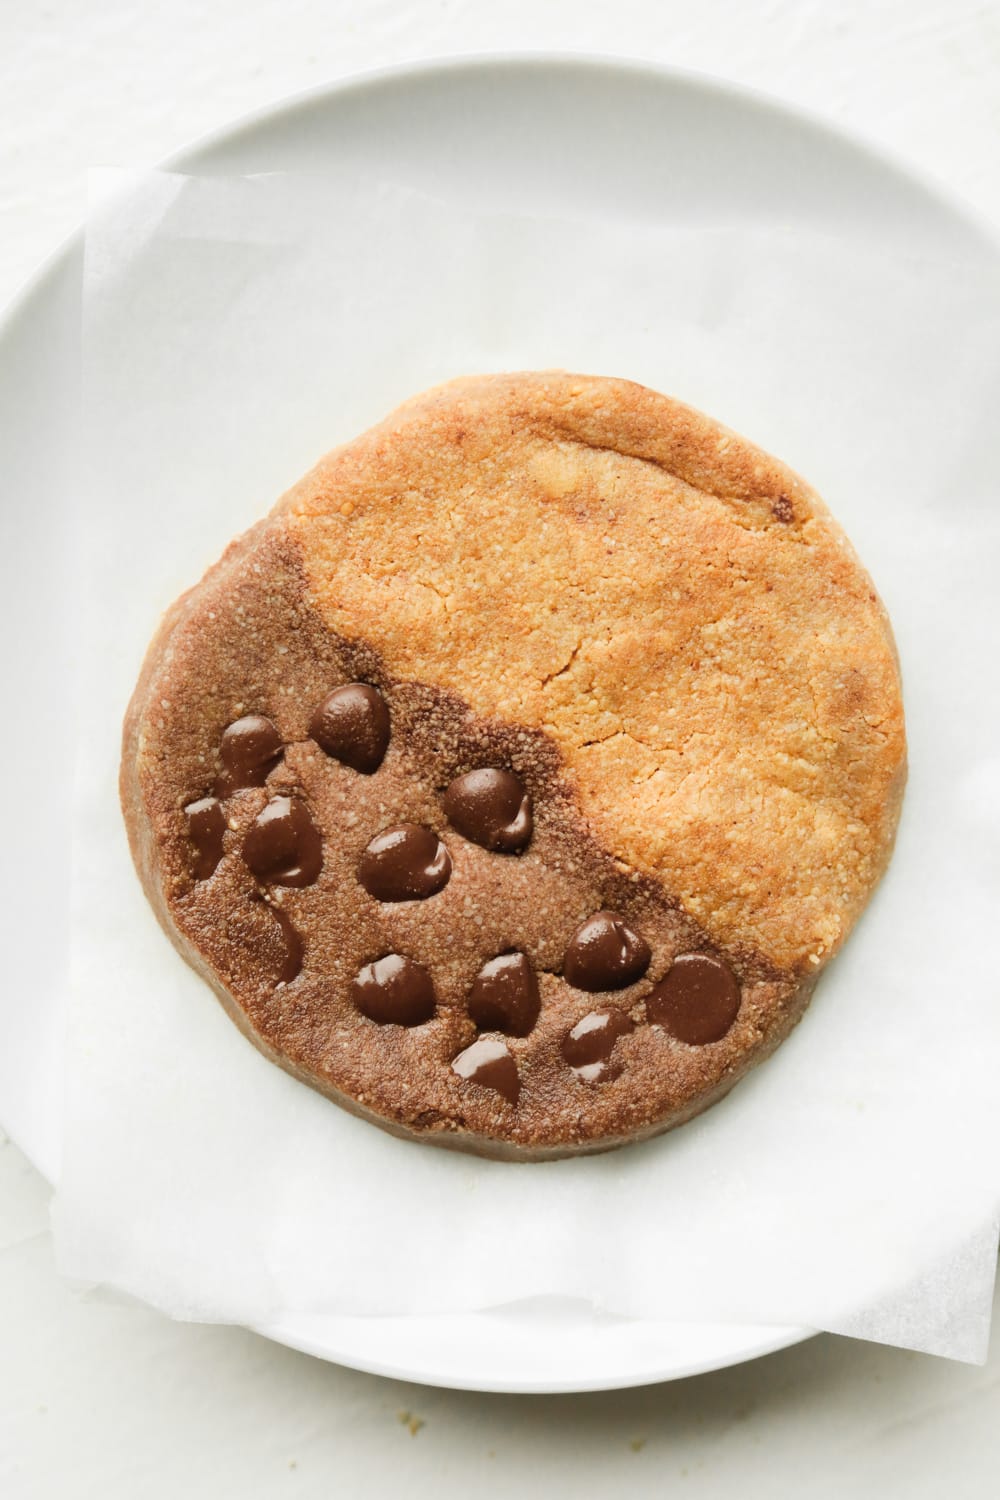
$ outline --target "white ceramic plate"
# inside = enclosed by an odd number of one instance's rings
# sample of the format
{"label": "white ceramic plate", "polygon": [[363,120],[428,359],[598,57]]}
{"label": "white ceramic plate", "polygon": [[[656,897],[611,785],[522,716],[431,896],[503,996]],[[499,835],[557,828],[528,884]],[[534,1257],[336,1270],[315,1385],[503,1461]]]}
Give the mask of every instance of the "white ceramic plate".
{"label": "white ceramic plate", "polygon": [[[341,83],[265,112],[179,154],[170,165],[214,174],[317,169],[334,163],[389,176],[402,167],[407,180],[512,211],[586,211],[669,223],[672,218],[793,220],[836,233],[869,234],[891,255],[894,247],[998,255],[986,236],[960,209],[865,148],[778,106],[714,82],[619,61],[519,57],[431,63]],[[58,1174],[62,1072],[60,1044],[68,927],[67,846],[72,770],[73,622],[62,603],[73,565],[65,522],[74,503],[73,451],[78,402],[80,239],[62,249],[0,325],[0,460],[6,545],[0,551],[0,617],[6,685],[6,730],[0,749],[7,794],[1,896],[8,923],[5,990],[0,1000],[0,1114],[6,1129],[51,1181]],[[751,1358],[808,1336],[805,1329],[664,1324],[601,1318],[574,1304],[537,1303],[475,1315],[395,1319],[288,1318],[259,1331],[329,1360],[411,1380],[487,1390],[546,1391],[601,1389],[679,1377]]]}

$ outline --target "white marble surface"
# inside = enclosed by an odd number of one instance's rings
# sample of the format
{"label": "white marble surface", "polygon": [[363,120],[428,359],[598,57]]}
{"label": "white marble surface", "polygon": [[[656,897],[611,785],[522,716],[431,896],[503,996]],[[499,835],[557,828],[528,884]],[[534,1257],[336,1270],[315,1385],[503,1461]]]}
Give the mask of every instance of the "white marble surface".
{"label": "white marble surface", "polygon": [[[747,1366],[667,1386],[583,1397],[511,1398],[425,1390],[329,1367],[238,1330],[173,1324],[143,1309],[79,1296],[60,1283],[52,1270],[45,1187],[13,1145],[0,1145],[0,1493],[8,1500],[101,1496],[101,1500],[296,1495],[502,1496],[659,1495],[827,1496],[986,1497],[1000,1486],[1000,1346],[982,1370],[826,1337]],[[206,130],[288,93],[359,69],[430,54],[557,47],[648,56],[752,84],[845,125],[944,183],[1000,228],[1000,3],[996,0],[661,0],[508,0],[492,7],[478,0],[174,0],[170,6],[140,6],[133,0],[0,0],[0,306],[80,219],[87,166],[146,165]]]}

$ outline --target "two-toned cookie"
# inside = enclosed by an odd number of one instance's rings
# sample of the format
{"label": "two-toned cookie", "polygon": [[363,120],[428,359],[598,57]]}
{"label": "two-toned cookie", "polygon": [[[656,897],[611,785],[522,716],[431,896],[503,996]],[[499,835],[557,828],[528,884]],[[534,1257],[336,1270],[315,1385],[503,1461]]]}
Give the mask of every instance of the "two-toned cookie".
{"label": "two-toned cookie", "polygon": [[121,795],[137,867],[162,924],[253,1042],[283,1067],[349,1109],[399,1133],[496,1155],[542,1157],[608,1148],[670,1128],[710,1104],[787,1035],[886,867],[906,774],[898,667],[885,611],[848,542],[816,495],[783,465],[690,408],[627,382],[549,373],[467,379],[422,395],[319,464],[168,613],[149,651],[125,724]]}

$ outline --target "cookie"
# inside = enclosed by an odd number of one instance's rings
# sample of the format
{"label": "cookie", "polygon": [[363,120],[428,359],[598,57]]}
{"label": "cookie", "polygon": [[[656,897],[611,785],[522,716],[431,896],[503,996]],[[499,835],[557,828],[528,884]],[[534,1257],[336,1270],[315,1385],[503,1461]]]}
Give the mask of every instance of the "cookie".
{"label": "cookie", "polygon": [[264,1054],[343,1106],[399,1134],[503,1157],[542,1158],[617,1147],[679,1124],[721,1097],[788,1034],[887,866],[906,774],[899,672],[887,615],[849,543],[813,490],[783,465],[700,413],[630,382],[549,372],[462,379],[411,400],[374,429],[326,457],[170,609],[149,650],[125,723],[120,792],[135,862],[162,926]]}

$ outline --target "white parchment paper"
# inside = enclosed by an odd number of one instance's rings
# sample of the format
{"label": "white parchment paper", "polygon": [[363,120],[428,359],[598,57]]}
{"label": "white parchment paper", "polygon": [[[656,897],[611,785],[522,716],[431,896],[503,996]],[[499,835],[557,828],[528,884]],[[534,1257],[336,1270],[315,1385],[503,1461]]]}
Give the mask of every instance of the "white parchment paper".
{"label": "white parchment paper", "polygon": [[[977,1360],[984,1355],[996,1255],[1000,1169],[1000,1007],[991,947],[1000,878],[996,580],[1000,551],[996,435],[1000,395],[1000,287],[979,267],[916,259],[785,226],[642,226],[477,215],[393,185],[331,177],[197,178],[158,174],[105,181],[87,233],[84,352],[87,447],[81,483],[79,631],[82,693],[69,1072],[63,1167],[53,1217],[64,1271],[126,1290],[179,1316],[258,1323],[290,1309],[373,1314],[476,1308],[543,1293],[579,1297],[618,1315],[805,1324]],[[473,371],[559,366],[638,379],[701,407],[786,459],[820,489],[853,538],[891,610],[903,662],[912,767],[893,868],[793,1038],[723,1103],[673,1135],[597,1158],[528,1166],[485,1162],[398,1141],[349,1116],[268,1064],[246,1042],[159,930],[131,867],[115,791],[121,717],[158,614],[315,459],[430,383]]]}

